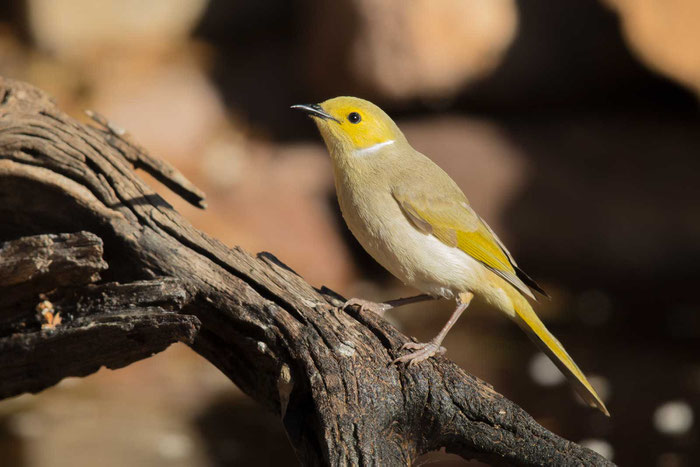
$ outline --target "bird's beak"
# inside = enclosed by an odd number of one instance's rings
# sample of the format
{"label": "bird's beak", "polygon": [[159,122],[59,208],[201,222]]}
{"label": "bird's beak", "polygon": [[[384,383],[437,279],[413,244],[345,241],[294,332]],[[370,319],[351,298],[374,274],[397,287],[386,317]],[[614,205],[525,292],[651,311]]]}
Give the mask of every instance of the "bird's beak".
{"label": "bird's beak", "polygon": [[319,104],[301,104],[299,105],[293,105],[289,108],[293,109],[300,110],[310,116],[330,120],[336,121],[337,123],[341,123],[337,119],[323,110]]}

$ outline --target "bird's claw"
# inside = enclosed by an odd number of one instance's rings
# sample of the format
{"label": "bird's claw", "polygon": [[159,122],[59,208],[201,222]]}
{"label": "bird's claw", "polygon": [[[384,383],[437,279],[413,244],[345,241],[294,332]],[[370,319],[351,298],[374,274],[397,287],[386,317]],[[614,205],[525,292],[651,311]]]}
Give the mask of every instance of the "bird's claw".
{"label": "bird's claw", "polygon": [[410,367],[438,354],[442,355],[446,352],[446,348],[441,346],[437,343],[432,341],[427,343],[422,343],[408,342],[401,347],[401,350],[414,350],[416,351],[403,356],[396,358],[392,363],[396,364],[401,363],[406,363],[408,367]]}
{"label": "bird's claw", "polygon": [[378,315],[383,317],[384,313],[391,308],[391,305],[384,303],[379,303],[357,298],[351,298],[345,302],[342,308],[344,310],[351,307],[355,307],[359,309],[360,312],[365,311],[370,311]]}

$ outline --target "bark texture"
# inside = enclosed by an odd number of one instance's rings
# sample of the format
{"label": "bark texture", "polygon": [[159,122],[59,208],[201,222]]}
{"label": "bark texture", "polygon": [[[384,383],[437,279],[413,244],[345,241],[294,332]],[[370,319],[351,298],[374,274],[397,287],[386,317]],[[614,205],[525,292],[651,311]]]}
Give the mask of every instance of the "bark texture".
{"label": "bark texture", "polygon": [[185,342],[224,372],[235,384],[261,404],[279,414],[300,461],[306,465],[397,465],[409,463],[422,453],[444,447],[450,452],[496,464],[535,465],[606,465],[610,463],[592,451],[561,438],[540,426],[522,409],[441,356],[409,369],[390,364],[407,338],[375,314],[339,310],[343,298],[327,289],[315,289],[268,252],[253,256],[237,247],[232,249],[198,231],[136,176],[134,169],[143,169],[193,204],[205,207],[203,194],[171,166],[152,157],[93,112],[94,125],[84,125],[62,113],[46,94],[28,85],[0,78],[0,243],[0,354],[0,397],[39,391],[67,376],[89,375],[103,365],[114,369],[149,356],[176,341]]}

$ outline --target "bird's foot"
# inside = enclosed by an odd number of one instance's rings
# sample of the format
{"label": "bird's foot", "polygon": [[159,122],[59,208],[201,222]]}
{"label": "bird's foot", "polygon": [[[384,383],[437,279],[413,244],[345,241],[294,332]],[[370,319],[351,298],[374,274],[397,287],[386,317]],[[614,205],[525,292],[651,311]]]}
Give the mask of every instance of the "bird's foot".
{"label": "bird's foot", "polygon": [[361,299],[357,298],[351,298],[345,302],[342,308],[344,310],[350,307],[355,307],[362,311],[371,311],[383,317],[384,313],[388,310],[392,308],[392,306],[386,303],[379,303]]}
{"label": "bird's foot", "polygon": [[446,352],[446,348],[441,346],[439,343],[431,341],[427,343],[420,343],[408,342],[401,347],[401,350],[414,350],[416,351],[397,358],[391,363],[399,364],[397,363],[406,363],[408,367],[412,366],[438,354],[443,354]]}

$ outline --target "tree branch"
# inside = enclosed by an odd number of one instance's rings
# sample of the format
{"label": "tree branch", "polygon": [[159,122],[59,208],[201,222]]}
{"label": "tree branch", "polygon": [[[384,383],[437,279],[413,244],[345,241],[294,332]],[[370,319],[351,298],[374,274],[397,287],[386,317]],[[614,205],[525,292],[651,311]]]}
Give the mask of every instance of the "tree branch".
{"label": "tree branch", "polygon": [[231,249],[195,229],[135,175],[133,168],[143,168],[194,204],[203,206],[203,195],[175,169],[152,158],[99,117],[100,128],[83,125],[60,112],[44,93],[26,84],[0,79],[0,234],[0,240],[13,240],[1,249],[0,291],[14,298],[0,305],[0,397],[40,390],[68,375],[86,375],[103,365],[117,368],[161,350],[174,341],[183,341],[213,363],[251,397],[280,415],[301,463],[310,465],[387,464],[408,463],[420,454],[444,447],[450,452],[488,462],[527,465],[610,465],[608,461],[591,451],[556,436],[536,423],[525,411],[441,356],[409,369],[390,364],[408,338],[374,314],[340,311],[341,298],[328,289],[316,290],[270,254],[250,255],[239,248]]}

